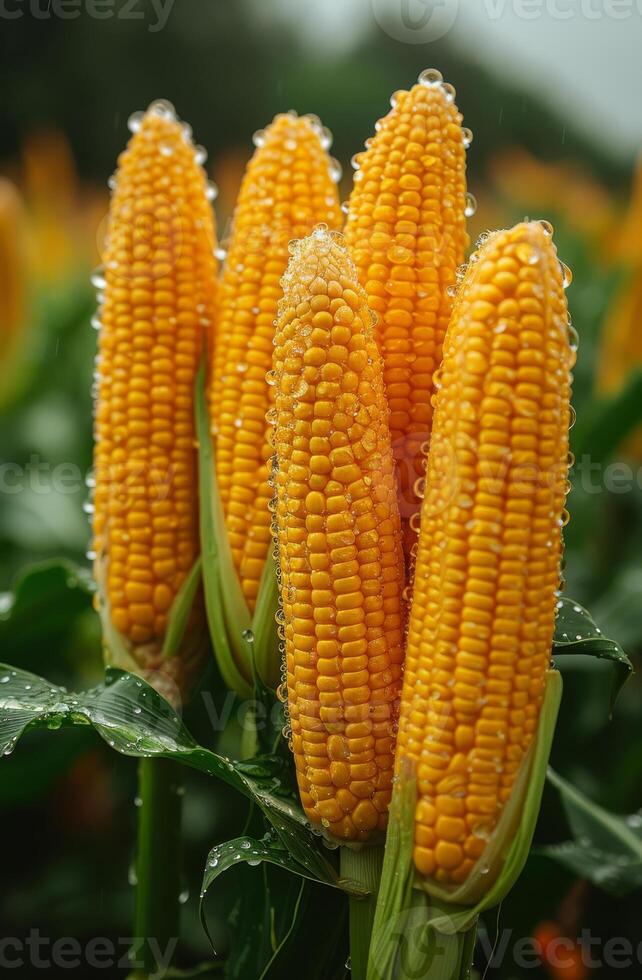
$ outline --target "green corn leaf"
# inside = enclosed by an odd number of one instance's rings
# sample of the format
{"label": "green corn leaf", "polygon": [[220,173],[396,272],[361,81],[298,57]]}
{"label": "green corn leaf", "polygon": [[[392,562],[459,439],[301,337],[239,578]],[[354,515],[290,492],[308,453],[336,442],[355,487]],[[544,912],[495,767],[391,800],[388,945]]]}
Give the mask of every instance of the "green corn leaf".
{"label": "green corn leaf", "polygon": [[259,677],[264,684],[274,690],[280,682],[280,658],[275,620],[275,616],[278,606],[278,588],[272,547],[264,564],[252,626],[254,638],[254,663]]}
{"label": "green corn leaf", "polygon": [[275,962],[277,962],[279,955],[286,946],[288,942],[294,934],[299,916],[305,888],[305,880],[302,880],[299,885],[297,899],[293,907],[289,925],[287,931],[277,944],[272,957],[260,975],[259,980],[264,980],[271,975],[277,976],[282,974],[274,974],[273,970]]}
{"label": "green corn leaf", "polygon": [[198,558],[182,585],[172,605],[162,650],[163,657],[172,657],[179,654],[187,625],[197,591],[201,582],[202,561]]}
{"label": "green corn leaf", "polygon": [[0,665],[0,754],[9,754],[25,731],[37,728],[57,729],[69,725],[91,725],[110,746],[122,754],[140,758],[155,756],[170,758],[221,779],[254,801],[267,813],[274,811],[279,821],[288,820],[305,824],[302,812],[292,807],[290,785],[281,772],[282,763],[271,767],[268,760],[257,760],[255,765],[244,770],[240,765],[197,744],[187,730],[175,709],[140,677],[112,668],[106,670],[106,684],[83,692],[70,692],[28,672],[6,665]]}
{"label": "green corn leaf", "polygon": [[[337,895],[334,873],[321,881],[296,862],[274,831],[269,831],[260,838],[245,835],[217,846],[208,855],[201,898],[224,871],[235,871],[240,889],[238,906],[233,909],[231,926],[234,933],[241,927],[241,942],[234,942],[226,967],[226,976],[248,979],[279,980],[285,976],[297,976],[321,929],[328,940],[315,953],[314,962],[306,962],[305,980],[343,980],[347,946],[346,925],[347,903]],[[202,902],[201,917],[205,931],[209,932]]]}
{"label": "green corn leaf", "polygon": [[[301,973],[301,964],[305,963],[305,980],[345,980],[346,973],[345,966],[347,949],[346,922],[347,903],[338,898],[336,892],[302,878],[287,931],[275,946],[272,956],[260,975],[258,980],[281,980],[285,977],[298,977]],[[319,936],[324,937],[319,944]],[[309,954],[314,948],[314,955]]]}
{"label": "green corn leaf", "polygon": [[587,610],[571,598],[563,597],[559,599],[553,646],[553,656],[562,660],[559,666],[563,669],[563,658],[567,656],[585,655],[606,661],[614,667],[611,691],[611,708],[622,687],[633,671],[633,667],[627,655],[617,642],[604,636]]}
{"label": "green corn leaf", "polygon": [[362,894],[363,890],[357,883],[341,881],[318,836],[313,833],[301,808],[291,776],[291,768],[281,756],[258,756],[246,762],[233,761],[197,744],[172,706],[139,676],[108,668],[106,685],[83,692],[70,692],[26,671],[0,664],[0,755],[11,753],[25,732],[40,728],[58,729],[64,726],[92,726],[111,747],[122,754],[138,758],[159,757],[171,759],[220,779],[236,789],[259,808],[272,830],[279,847],[287,852],[298,874],[351,893]]}
{"label": "green corn leaf", "polygon": [[94,587],[89,571],[63,559],[31,565],[24,569],[17,578],[11,592],[0,593],[0,642],[4,651],[10,644],[12,648],[27,648],[45,638],[50,645],[61,633],[66,633],[73,618],[90,607]]}
{"label": "green corn leaf", "polygon": [[595,803],[553,770],[549,768],[548,779],[560,794],[574,839],[570,841],[539,848],[538,852],[557,861],[579,876],[587,878],[599,887],[611,894],[620,896],[642,887],[642,815],[638,813],[625,816],[614,814]]}
{"label": "green corn leaf", "polygon": [[284,843],[282,838],[271,828],[262,839],[257,839],[246,836],[227,841],[212,848],[207,859],[202,886],[203,895],[222,873],[240,864],[245,863],[252,867],[265,863],[273,864],[284,870],[334,887],[338,886],[338,877],[333,867],[327,861],[323,863],[319,862],[315,873],[304,863],[299,863]]}
{"label": "green corn leaf", "polygon": [[206,610],[215,657],[226,685],[241,698],[252,697],[251,669],[247,659],[247,647],[242,636],[251,629],[251,618],[241,588],[233,561],[216,481],[214,451],[210,434],[205,392],[205,367],[203,363],[198,376],[195,395],[196,428],[199,447],[199,484],[202,569]]}

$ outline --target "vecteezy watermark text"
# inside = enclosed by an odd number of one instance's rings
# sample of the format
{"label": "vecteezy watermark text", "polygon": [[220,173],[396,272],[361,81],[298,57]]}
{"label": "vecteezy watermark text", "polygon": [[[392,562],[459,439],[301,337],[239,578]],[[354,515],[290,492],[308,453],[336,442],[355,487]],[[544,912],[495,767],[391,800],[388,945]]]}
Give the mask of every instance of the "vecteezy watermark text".
{"label": "vecteezy watermark text", "polygon": [[121,21],[133,21],[148,22],[147,30],[151,33],[159,32],[165,27],[174,5],[174,0],[0,0],[0,19],[15,20],[28,16],[36,20],[44,20],[57,19],[67,21],[75,20],[84,15],[99,21],[114,19]]}
{"label": "vecteezy watermark text", "polygon": [[[53,938],[42,935],[39,929],[31,929],[28,935],[22,938],[13,936],[0,937],[0,970],[13,970],[29,967],[33,969],[89,969],[105,970],[142,968],[142,944],[147,943],[161,975],[168,967],[175,952],[178,941],[174,936],[164,946],[153,937],[143,940],[132,937],[120,937],[114,940],[103,936],[93,937],[83,942],[72,936]],[[642,964],[642,942],[634,943],[628,938],[615,936],[604,939],[596,936],[588,929],[583,929],[576,939],[559,935],[544,947],[536,938],[516,935],[512,929],[503,929],[493,940],[482,930],[478,938],[479,951],[490,968],[498,968],[507,963],[524,970],[533,970],[546,965],[558,970],[561,975],[579,960],[587,970],[621,970]],[[404,936],[407,942],[419,941],[419,935],[425,938],[423,925],[415,936],[412,928],[404,928]],[[438,939],[434,956],[441,956]]]}
{"label": "vecteezy watermark text", "polygon": [[[439,40],[448,34],[455,24],[459,13],[459,0],[370,0],[375,20],[384,33],[400,42],[410,44],[424,44]],[[497,21],[505,16],[512,15],[518,20],[531,21],[546,18],[556,21],[579,19],[591,21],[616,20],[627,20],[634,16],[642,16],[642,0],[481,0],[480,9],[490,21]]]}
{"label": "vecteezy watermark text", "polygon": [[[546,965],[559,971],[559,975],[563,976],[577,960],[588,970],[608,968],[613,969],[629,969],[635,964],[642,964],[642,942],[634,943],[628,938],[615,936],[604,939],[596,936],[587,928],[583,928],[576,939],[560,935],[547,942],[545,947],[537,938],[516,936],[513,929],[503,929],[492,940],[487,933],[480,931],[478,938],[479,946],[488,968],[497,968],[508,962],[521,969],[534,969]],[[576,954],[572,961],[569,954]]]}
{"label": "vecteezy watermark text", "polygon": [[567,20],[575,18],[590,20],[625,20],[636,14],[642,17],[642,0],[483,0],[483,6],[490,20],[497,20],[507,12],[512,12],[520,20],[534,20],[546,16],[554,20]]}
{"label": "vecteezy watermark text", "polygon": [[[58,495],[86,495],[88,486],[94,485],[92,473],[83,471],[75,462],[52,463],[34,452],[25,463],[0,459],[0,496],[15,497],[26,491],[37,496]],[[102,475],[103,487],[112,495],[120,494],[129,501],[137,497],[161,501],[169,499],[176,474],[173,465],[163,466],[134,459],[125,467],[115,465]],[[590,496],[606,493],[618,495],[642,491],[642,467],[622,460],[605,463],[593,460],[588,453],[577,458],[569,474],[573,487]],[[506,459],[498,464],[480,463],[480,475],[486,487],[500,489],[509,480],[521,495],[529,496],[539,487],[554,486],[558,475],[556,470],[541,471],[534,465],[512,467]],[[459,487],[457,456],[453,455],[439,473],[442,495],[446,503],[454,499]],[[410,482],[415,470],[408,468]]]}
{"label": "vecteezy watermark text", "polygon": [[54,968],[59,969],[133,969],[142,968],[144,964],[140,958],[145,942],[159,967],[159,975],[168,968],[179,940],[175,937],[171,938],[164,947],[153,936],[143,940],[132,937],[120,937],[114,940],[101,936],[93,937],[82,943],[76,938],[69,936],[54,939],[41,934],[40,929],[31,929],[27,937],[0,937],[0,970],[14,970],[26,967],[45,970]]}

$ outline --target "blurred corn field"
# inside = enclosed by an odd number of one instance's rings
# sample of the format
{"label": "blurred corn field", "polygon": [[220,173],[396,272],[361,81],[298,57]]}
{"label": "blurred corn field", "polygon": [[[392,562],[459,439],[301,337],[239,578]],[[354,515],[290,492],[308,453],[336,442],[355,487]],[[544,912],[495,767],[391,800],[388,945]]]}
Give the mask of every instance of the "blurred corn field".
{"label": "blurred corn field", "polygon": [[[29,129],[0,170],[0,406],[1,417],[0,624],[4,660],[74,689],[99,682],[102,670],[99,620],[87,585],[92,557],[88,519],[92,504],[92,371],[97,350],[91,270],[104,263],[108,188],[80,174],[73,146],[78,134],[48,127]],[[494,147],[481,140],[480,160],[470,179],[469,248],[488,230],[546,216],[554,225],[556,243],[574,278],[567,297],[580,351],[574,372],[569,509],[573,518],[564,533],[566,591],[586,607],[607,636],[613,636],[637,660],[642,653],[642,346],[642,166],[630,171],[623,182],[598,154],[586,154],[579,138],[556,157],[523,137],[517,112]],[[255,138],[259,151],[246,172],[253,147],[236,125],[206,165],[218,187],[217,224],[228,262],[219,287],[225,316],[224,343],[216,353],[216,378],[239,362],[248,365],[213,424],[224,513],[247,604],[254,604],[271,540],[267,511],[269,447],[247,444],[234,421],[240,406],[268,444],[265,412],[286,402],[262,383],[272,355],[256,340],[277,316],[277,281],[286,269],[288,240],[305,236],[320,221],[339,222],[339,203],[351,195],[348,175],[336,188],[323,172],[324,130],[299,118],[282,115]],[[7,834],[17,845],[9,849],[0,911],[5,935],[20,935],[25,923],[38,923],[51,935],[67,935],[72,921],[78,936],[127,935],[133,892],[114,856],[135,848],[131,803],[136,793],[134,770],[81,730],[52,741],[34,732],[22,751],[6,761],[0,796]],[[624,687],[612,720],[604,696],[608,666],[584,657],[571,662],[565,677],[565,700],[551,765],[600,805],[635,818],[642,805],[642,745],[639,738],[641,681],[636,677]],[[563,838],[564,813],[556,792],[547,788],[533,854],[508,903],[481,925],[481,937],[489,956],[498,920],[520,937],[537,937],[544,948],[558,935],[638,936],[638,894],[606,893],[579,869],[552,862],[546,846]],[[206,785],[194,773],[186,776],[183,910],[185,961],[192,966],[210,956],[198,922],[198,889],[205,848],[235,835],[244,818],[244,803],[229,787]],[[315,207],[301,207],[300,221],[242,268],[243,238],[263,203],[255,185],[262,168],[281,168],[291,127],[303,130],[308,153],[291,194],[306,199],[312,186]],[[218,950],[240,958],[239,916],[248,914],[239,894],[252,891],[251,868],[242,868],[236,881],[217,883],[218,902],[206,901],[208,928]],[[207,746],[224,753],[240,734],[237,718],[213,738],[210,723],[227,710],[222,686],[209,707],[187,708],[188,727]],[[352,823],[334,805],[303,797],[308,813],[326,814],[349,835],[384,825],[376,806],[353,800]],[[375,115],[356,126],[337,109],[331,92],[319,110],[331,125],[337,111],[337,151],[347,176],[354,131],[368,135]],[[414,442],[404,449],[394,445],[381,450],[388,470],[405,454],[409,459],[407,525],[419,506]],[[331,921],[331,900],[321,887],[306,896],[306,924]],[[592,975],[569,954],[567,971],[544,960],[536,976],[583,978]],[[370,264],[350,217],[345,232],[357,264]],[[356,184],[349,202],[363,229],[370,216]],[[451,269],[466,257],[463,228],[453,231]],[[508,979],[535,974],[505,962],[487,974]],[[284,875],[274,881],[275,892],[289,908],[292,886]],[[369,301],[386,323],[386,304],[378,301],[375,281]],[[279,199],[260,218],[264,225],[279,220]],[[247,217],[230,230],[231,215],[238,199]],[[137,636],[147,641],[154,626],[144,621]],[[339,942],[344,925],[338,921],[329,942]],[[259,514],[246,521],[247,503],[256,503]],[[396,382],[396,363],[379,368]],[[93,150],[83,147],[83,171]],[[240,453],[244,469],[231,470]],[[418,854],[430,866],[432,851]],[[28,842],[28,869],[22,858]],[[399,254],[389,264],[404,265]]]}

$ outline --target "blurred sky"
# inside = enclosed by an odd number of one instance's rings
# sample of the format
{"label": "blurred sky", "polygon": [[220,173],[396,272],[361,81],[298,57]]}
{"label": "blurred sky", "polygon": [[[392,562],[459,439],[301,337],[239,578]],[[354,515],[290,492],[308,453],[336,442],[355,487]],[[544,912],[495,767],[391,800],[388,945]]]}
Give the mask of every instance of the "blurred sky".
{"label": "blurred sky", "polygon": [[313,50],[348,50],[374,27],[405,43],[424,46],[427,66],[431,66],[431,44],[443,39],[510,82],[516,80],[535,92],[540,89],[542,96],[560,115],[573,114],[578,127],[618,158],[631,158],[642,145],[642,113],[638,110],[642,85],[642,0],[321,0],[256,0],[256,17],[272,19],[279,16],[295,27]]}

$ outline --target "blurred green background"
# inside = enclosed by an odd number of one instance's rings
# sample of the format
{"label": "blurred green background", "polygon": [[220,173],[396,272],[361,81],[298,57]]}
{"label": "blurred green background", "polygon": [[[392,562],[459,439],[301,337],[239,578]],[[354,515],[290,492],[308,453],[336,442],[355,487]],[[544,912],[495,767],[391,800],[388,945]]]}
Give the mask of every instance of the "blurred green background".
{"label": "blurred green background", "polygon": [[[568,297],[580,344],[575,378],[571,520],[565,532],[567,592],[590,609],[598,625],[639,662],[642,634],[642,187],[635,162],[642,122],[633,112],[642,79],[639,57],[642,18],[631,5],[631,18],[590,17],[578,3],[573,18],[554,17],[548,2],[537,19],[518,18],[514,5],[482,4],[477,11],[415,0],[317,3],[182,0],[172,5],[115,3],[93,18],[91,3],[60,7],[13,1],[0,10],[0,343],[0,591],[0,658],[70,686],[85,686],[101,678],[98,624],[83,579],[54,567],[39,571],[13,600],[9,591],[28,565],[61,556],[88,570],[86,491],[92,451],[93,292],[89,271],[99,263],[108,202],[107,179],[128,136],[127,117],[157,97],[169,98],[209,152],[208,169],[220,188],[216,207],[220,236],[225,239],[253,132],[285,108],[317,113],[335,135],[333,152],[344,165],[343,197],[350,189],[350,161],[386,110],[393,90],[411,85],[422,68],[435,65],[458,90],[457,102],[475,136],[468,158],[470,186],[479,201],[470,237],[528,216],[552,220],[560,255],[575,273]],[[1,767],[0,798],[4,835],[0,936],[26,937],[33,928],[54,937],[128,936],[132,900],[128,871],[135,841],[135,767],[82,731],[32,734]],[[642,687],[635,676],[624,689],[610,720],[604,692],[607,667],[579,657],[565,676],[565,697],[552,763],[597,802],[616,812],[634,814],[642,805]],[[516,889],[485,925],[492,940],[497,924],[514,938],[552,934],[640,940],[639,892],[616,898],[534,852]],[[243,806],[231,793],[188,773],[185,803],[186,870],[181,961],[191,966],[210,955],[198,918],[198,888],[208,847],[236,832]],[[617,969],[521,967],[506,956],[488,978],[640,976],[641,962]],[[548,788],[538,831],[539,844],[569,837],[559,798]],[[233,897],[222,884],[207,906],[209,924],[224,950],[230,938],[225,912]],[[190,720],[203,741],[216,742],[201,716]],[[487,962],[480,948],[476,964],[482,973]],[[39,976],[39,968],[24,966],[22,974]]]}

